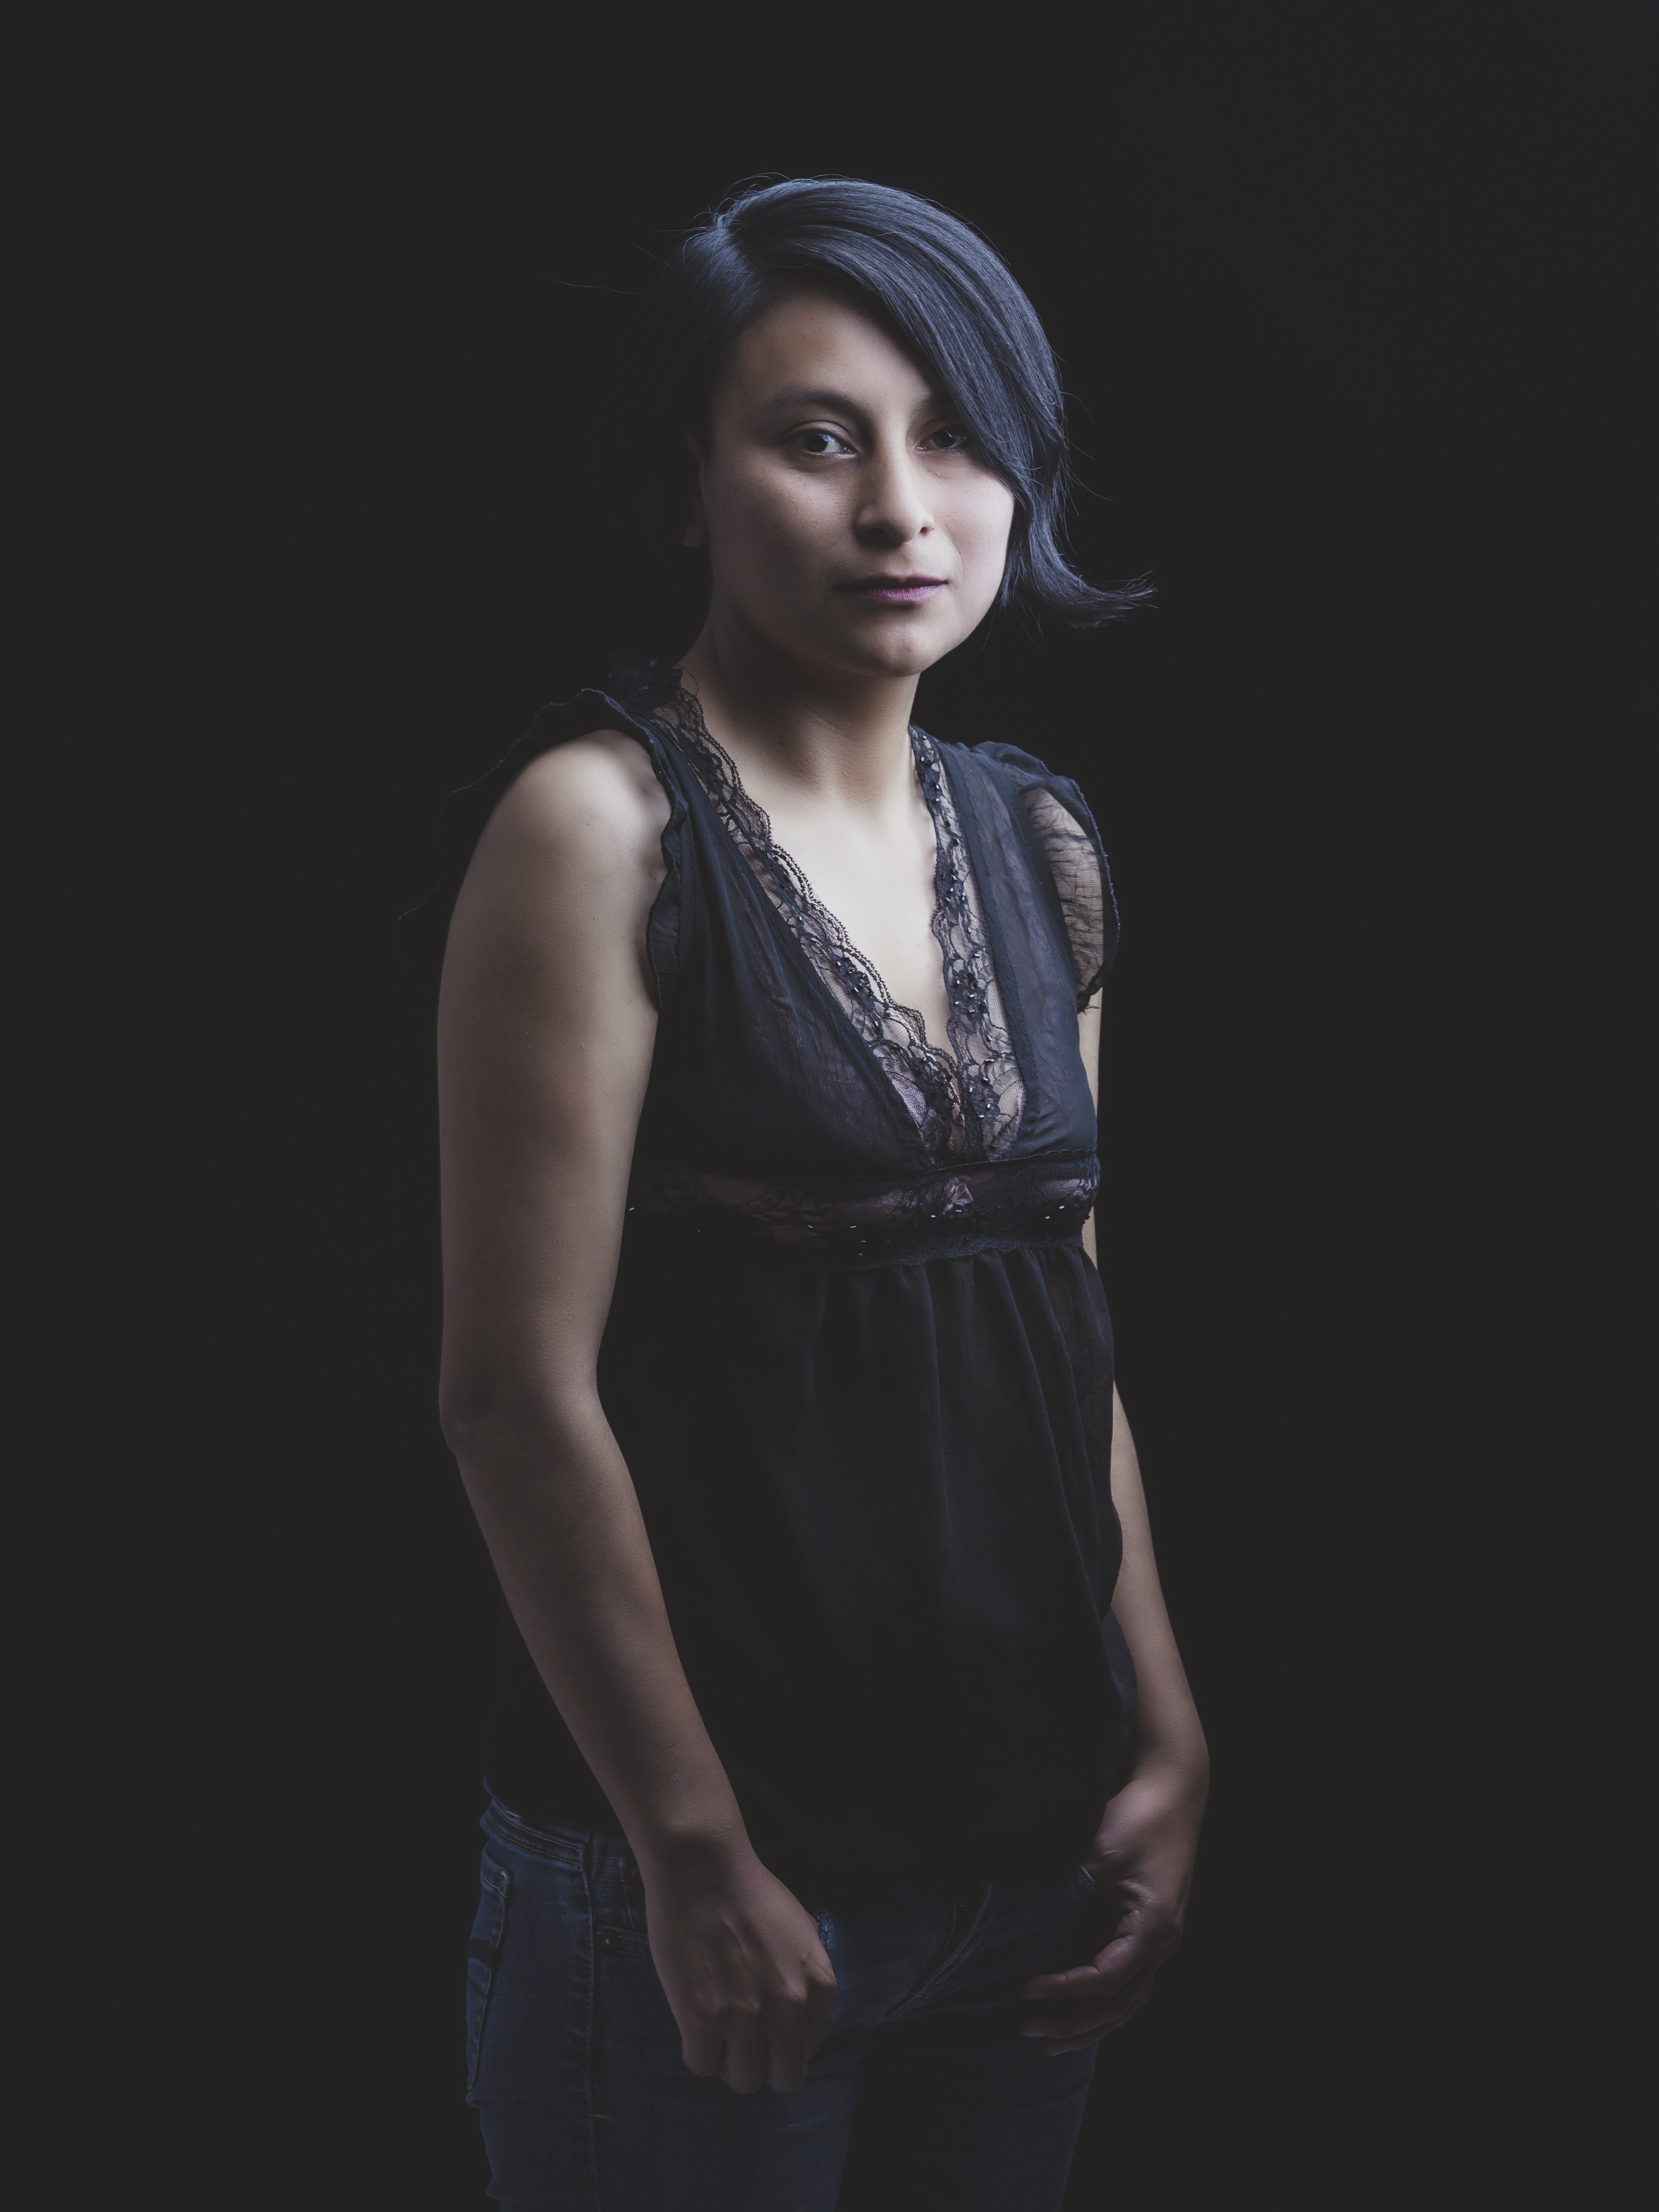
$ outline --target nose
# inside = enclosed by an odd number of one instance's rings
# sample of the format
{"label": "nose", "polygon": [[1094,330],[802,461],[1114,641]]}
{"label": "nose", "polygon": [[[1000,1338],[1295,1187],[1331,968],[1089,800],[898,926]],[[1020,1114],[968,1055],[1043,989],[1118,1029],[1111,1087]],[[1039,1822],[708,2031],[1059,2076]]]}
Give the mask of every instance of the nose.
{"label": "nose", "polygon": [[878,447],[860,471],[860,500],[855,520],[855,531],[862,542],[899,545],[927,533],[934,527],[926,494],[926,481],[902,446]]}

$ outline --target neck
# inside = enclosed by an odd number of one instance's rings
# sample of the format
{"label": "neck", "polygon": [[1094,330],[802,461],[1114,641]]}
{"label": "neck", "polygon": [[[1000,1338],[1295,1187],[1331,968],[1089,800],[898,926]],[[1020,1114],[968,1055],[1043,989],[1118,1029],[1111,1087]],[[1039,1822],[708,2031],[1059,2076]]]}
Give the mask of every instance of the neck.
{"label": "neck", "polygon": [[685,688],[696,696],[711,733],[732,757],[745,785],[754,790],[757,782],[793,786],[802,795],[857,808],[880,805],[913,778],[909,730],[918,677],[867,675],[842,669],[808,667],[713,613],[700,636],[680,662]]}

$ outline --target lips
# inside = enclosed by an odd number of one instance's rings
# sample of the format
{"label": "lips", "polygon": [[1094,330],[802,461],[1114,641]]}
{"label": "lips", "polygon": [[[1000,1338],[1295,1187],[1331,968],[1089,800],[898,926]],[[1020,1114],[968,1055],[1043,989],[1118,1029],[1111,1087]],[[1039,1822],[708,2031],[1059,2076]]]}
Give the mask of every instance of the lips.
{"label": "lips", "polygon": [[898,577],[876,576],[861,579],[840,587],[850,595],[877,604],[900,605],[921,604],[945,587],[945,580],[930,575],[915,574]]}

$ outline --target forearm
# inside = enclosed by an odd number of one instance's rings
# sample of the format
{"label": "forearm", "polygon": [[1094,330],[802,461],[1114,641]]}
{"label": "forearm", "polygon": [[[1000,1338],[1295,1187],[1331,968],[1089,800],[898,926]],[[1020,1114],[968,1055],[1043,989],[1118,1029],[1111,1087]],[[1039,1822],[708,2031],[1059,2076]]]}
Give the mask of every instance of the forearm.
{"label": "forearm", "polygon": [[1134,1659],[1138,1687],[1134,1765],[1138,1773],[1158,1766],[1179,1771],[1200,1793],[1207,1785],[1208,1758],[1205,1738],[1163,1599],[1133,1438],[1115,1389],[1110,1486],[1122,1530],[1124,1555],[1111,1606]]}
{"label": "forearm", "polygon": [[1041,2039],[1049,2055],[1078,2049],[1121,2026],[1147,1998],[1154,1976],[1181,1940],[1207,1792],[1208,1763],[1205,1741],[1159,1591],[1133,1440],[1115,1391],[1111,1479],[1124,1540],[1123,1566],[1112,1605],[1135,1661],[1139,1694],[1130,1771],[1104,1806],[1085,1864],[1097,1888],[1116,1908],[1110,1939],[1089,1963],[1030,1978],[1022,1992],[1043,2008],[1023,2024],[1023,2033]]}
{"label": "forearm", "polygon": [[[1207,1747],[1167,1614],[1159,1583],[1138,1458],[1127,1417],[1115,1385],[1109,1486],[1122,1532],[1122,1559],[1111,1606],[1135,1662],[1138,1692],[1134,1750],[1137,1772],[1161,1765],[1184,1771],[1200,1794],[1207,1788]],[[1097,1228],[1092,1211],[1083,1226],[1082,1242],[1091,1261],[1097,1265]],[[1093,1089],[1093,1051],[1085,1051]]]}
{"label": "forearm", "polygon": [[453,1424],[451,1440],[509,1606],[546,1686],[617,1816],[638,1860],[647,1868],[708,1855],[715,1857],[747,1850],[747,1837],[731,1785],[696,1705],[676,1647],[633,1482],[596,1396],[509,1422],[486,1419]]}

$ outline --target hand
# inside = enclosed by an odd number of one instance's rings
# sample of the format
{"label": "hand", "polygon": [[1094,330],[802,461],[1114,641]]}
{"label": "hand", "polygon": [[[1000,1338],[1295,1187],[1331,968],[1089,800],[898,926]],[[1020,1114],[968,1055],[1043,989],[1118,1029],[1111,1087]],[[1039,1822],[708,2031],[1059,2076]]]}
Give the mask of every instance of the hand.
{"label": "hand", "polygon": [[824,2039],[836,1985],[833,1967],[818,1936],[817,1923],[787,1887],[745,1847],[735,1855],[714,1854],[655,1871],[642,1866],[652,1956],[681,2034],[684,2062],[698,2076],[719,2075],[732,2089],[747,2094],[765,2085],[783,2092],[799,2087],[806,2078],[807,2061]]}
{"label": "hand", "polygon": [[1205,1795],[1205,1778],[1170,1767],[1137,1773],[1109,1803],[1085,1865],[1104,1896],[1122,1908],[1112,1939],[1091,1962],[1069,1971],[1033,1977],[1023,1985],[1022,1996],[1042,2001],[1039,2009],[1022,2024],[1021,2033],[1041,2039],[1046,2057],[1082,2048],[1122,2026],[1147,2000],[1155,1974],[1180,1943]]}

